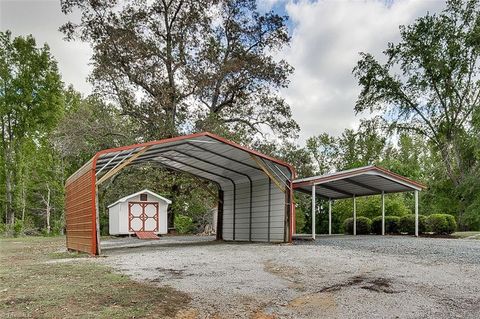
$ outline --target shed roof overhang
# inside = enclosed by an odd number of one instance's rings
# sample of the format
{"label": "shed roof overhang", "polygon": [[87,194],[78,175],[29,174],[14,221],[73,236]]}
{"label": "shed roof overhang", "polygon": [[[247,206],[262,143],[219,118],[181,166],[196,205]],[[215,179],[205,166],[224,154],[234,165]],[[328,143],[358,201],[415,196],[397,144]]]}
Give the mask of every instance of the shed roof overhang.
{"label": "shed roof overhang", "polygon": [[394,193],[412,191],[419,191],[427,187],[422,184],[392,172],[382,167],[372,165],[318,176],[294,180],[293,185],[294,190],[311,194],[313,185],[315,185],[315,194],[326,199],[342,199],[347,198],[374,195],[383,193]]}

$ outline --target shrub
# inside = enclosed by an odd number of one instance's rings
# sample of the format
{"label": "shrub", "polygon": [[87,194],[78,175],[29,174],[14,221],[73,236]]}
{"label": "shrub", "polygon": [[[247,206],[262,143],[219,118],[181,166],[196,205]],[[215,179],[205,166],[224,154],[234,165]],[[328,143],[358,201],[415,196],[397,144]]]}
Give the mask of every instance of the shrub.
{"label": "shrub", "polygon": [[304,228],[306,224],[306,220],[305,215],[302,209],[301,208],[297,208],[296,210],[295,221],[296,229],[296,233],[299,234],[303,233]]}
{"label": "shrub", "polygon": [[[399,229],[398,224],[399,226],[400,217],[396,216],[385,216],[385,233],[387,234],[391,234],[398,233]],[[376,216],[372,221],[372,232],[380,235],[382,232],[382,216]]]}
{"label": "shrub", "polygon": [[433,214],[428,216],[426,220],[427,226],[427,230],[436,234],[449,234],[453,233],[456,229],[456,223],[455,219],[452,215],[446,214]]}
{"label": "shrub", "polygon": [[[52,223],[51,231],[52,235],[56,236],[64,234],[63,233],[64,225],[64,221],[62,220],[54,220]],[[108,225],[107,228],[108,230]]]}
{"label": "shrub", "polygon": [[373,233],[380,235],[381,235],[382,231],[382,216],[378,216],[372,219],[372,225],[371,229]]}
{"label": "shrub", "polygon": [[[372,222],[369,218],[361,216],[357,217],[356,224],[356,228],[357,234],[370,234]],[[345,233],[349,234],[353,234],[353,218],[349,218],[344,221],[344,227]]]}
{"label": "shrub", "polygon": [[192,218],[184,215],[175,214],[174,223],[175,229],[179,232],[177,233],[184,234],[191,233],[194,229],[193,221]]}
{"label": "shrub", "polygon": [[385,232],[389,234],[394,234],[399,232],[398,225],[399,225],[400,217],[396,216],[385,216]]}
{"label": "shrub", "polygon": [[[415,234],[415,216],[414,214],[410,214],[401,217],[399,223],[399,231],[403,233],[414,234]],[[419,215],[419,233],[421,233],[425,232],[426,228],[426,217],[423,215]]]}
{"label": "shrub", "polygon": [[13,226],[13,233],[14,237],[17,237],[23,234],[23,230],[24,226],[23,221],[19,219],[16,219]]}

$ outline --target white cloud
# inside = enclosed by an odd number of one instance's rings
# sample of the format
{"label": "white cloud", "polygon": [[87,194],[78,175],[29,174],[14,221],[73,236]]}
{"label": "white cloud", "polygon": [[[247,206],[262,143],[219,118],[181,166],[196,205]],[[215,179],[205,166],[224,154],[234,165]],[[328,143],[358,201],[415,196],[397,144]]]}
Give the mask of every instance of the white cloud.
{"label": "white cloud", "polygon": [[[326,132],[339,135],[345,128],[354,128],[359,121],[354,115],[353,108],[359,89],[351,72],[361,51],[370,52],[379,57],[388,41],[397,41],[399,36],[398,28],[399,24],[409,24],[416,18],[425,14],[428,10],[432,12],[439,11],[445,4],[441,1],[424,1],[408,0],[395,2],[370,0],[358,1],[333,1],[257,0],[260,10],[279,10],[282,15],[284,8],[290,17],[292,36],[291,46],[280,54],[296,68],[295,73],[291,78],[291,87],[281,92],[292,107],[294,117],[301,126],[301,142],[310,136]],[[48,43],[56,60],[65,83],[74,85],[76,89],[85,94],[91,93],[91,85],[85,81],[92,68],[88,65],[92,51],[89,45],[79,41],[65,42],[58,28],[70,18],[61,14],[59,0],[0,0],[0,30],[11,29],[14,35],[23,35],[32,34],[36,39],[38,44]]]}
{"label": "white cloud", "polygon": [[291,79],[290,87],[282,92],[287,101],[292,107],[294,117],[301,127],[301,142],[310,136],[326,132],[337,135],[347,128],[353,128],[359,123],[359,117],[355,117],[353,109],[355,101],[360,90],[351,72],[359,58],[359,52],[370,52],[379,58],[389,42],[399,41],[399,25],[412,23],[416,18],[425,15],[427,11],[436,12],[443,8],[444,3],[440,1],[397,1],[388,5],[382,1],[325,1],[313,2],[307,1],[291,2],[286,5],[286,10],[293,24],[292,45],[280,55],[295,67],[295,72]]}
{"label": "white cloud", "polygon": [[63,15],[60,8],[60,1],[56,0],[0,0],[0,31],[12,30],[12,36],[24,36],[32,34],[39,46],[45,43],[49,45],[51,53],[57,61],[62,78],[66,85],[73,84],[75,88],[82,93],[87,94],[91,92],[91,85],[85,81],[91,69],[88,64],[92,51],[88,44],[79,41],[71,42],[67,42],[63,40],[63,34],[57,30],[58,28],[73,17]]}

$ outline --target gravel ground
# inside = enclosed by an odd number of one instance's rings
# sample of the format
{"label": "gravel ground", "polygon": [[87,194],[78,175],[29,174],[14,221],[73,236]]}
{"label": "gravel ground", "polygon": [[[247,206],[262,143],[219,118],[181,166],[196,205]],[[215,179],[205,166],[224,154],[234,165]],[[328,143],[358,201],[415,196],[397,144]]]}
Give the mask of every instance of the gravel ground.
{"label": "gravel ground", "polygon": [[[218,243],[207,237],[166,237],[147,247],[125,248],[103,251],[108,257],[97,260],[112,266],[135,279],[150,282],[157,285],[167,285],[190,294],[192,298],[190,315],[200,318],[424,318],[480,318],[480,240],[458,240],[385,236],[334,236],[318,238],[315,242],[297,242],[293,245]],[[116,246],[113,240],[110,247]]]}

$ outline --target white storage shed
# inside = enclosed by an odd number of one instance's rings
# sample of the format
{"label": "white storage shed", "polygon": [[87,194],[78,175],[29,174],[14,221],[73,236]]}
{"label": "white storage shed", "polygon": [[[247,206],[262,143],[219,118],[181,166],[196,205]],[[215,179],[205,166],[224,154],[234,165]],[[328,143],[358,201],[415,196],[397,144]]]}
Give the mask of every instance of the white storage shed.
{"label": "white storage shed", "polygon": [[109,220],[109,235],[123,235],[134,234],[140,232],[152,232],[156,234],[167,234],[167,212],[168,206],[172,201],[146,189],[141,191],[124,197],[108,206]]}

